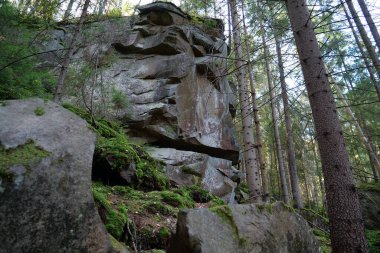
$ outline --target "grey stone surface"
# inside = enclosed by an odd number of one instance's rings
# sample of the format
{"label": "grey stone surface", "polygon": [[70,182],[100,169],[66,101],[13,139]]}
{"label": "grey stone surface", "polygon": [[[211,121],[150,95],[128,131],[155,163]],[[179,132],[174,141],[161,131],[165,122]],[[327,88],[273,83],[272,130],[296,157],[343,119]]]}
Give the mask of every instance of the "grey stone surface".
{"label": "grey stone surface", "polygon": [[[15,164],[5,170],[15,176],[5,179],[0,177],[0,252],[108,252],[110,246],[107,234],[96,210],[91,191],[91,174],[92,160],[95,143],[95,135],[87,126],[86,122],[67,110],[52,102],[45,102],[40,99],[28,99],[17,101],[7,101],[5,106],[0,106],[0,142],[2,147],[8,150],[18,148],[29,142],[33,142],[35,146],[48,152],[48,156],[23,165]],[[44,114],[38,117],[35,112],[36,108],[42,108]]]}
{"label": "grey stone surface", "polygon": [[214,194],[226,200],[236,186],[236,183],[229,178],[235,175],[234,171],[232,167],[231,161],[223,159],[212,157],[208,155],[189,151],[183,151],[170,148],[149,148],[148,151],[151,156],[164,162],[166,166],[166,173],[172,182],[179,186],[189,186],[198,183],[205,189]]}
{"label": "grey stone surface", "polygon": [[379,184],[374,184],[373,187],[369,188],[361,188],[359,187],[358,193],[362,212],[365,226],[367,229],[380,230],[380,191]]}
{"label": "grey stone surface", "polygon": [[263,253],[271,253],[276,252],[287,253],[320,252],[319,244],[307,223],[301,216],[288,210],[283,204],[278,202],[272,205],[270,209],[263,206],[253,205],[232,205],[223,211],[218,210],[226,215],[218,215],[216,211],[213,212],[208,209],[189,209],[181,211],[178,216],[177,227],[176,233],[172,239],[168,253],[203,253],[244,253],[248,252]]}

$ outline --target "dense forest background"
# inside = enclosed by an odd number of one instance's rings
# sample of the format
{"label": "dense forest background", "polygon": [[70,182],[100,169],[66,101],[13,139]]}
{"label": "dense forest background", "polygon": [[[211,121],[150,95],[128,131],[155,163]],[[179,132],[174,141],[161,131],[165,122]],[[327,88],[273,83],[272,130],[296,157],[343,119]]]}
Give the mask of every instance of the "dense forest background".
{"label": "dense forest background", "polygon": [[[315,124],[326,125],[331,124],[315,117],[309,100],[312,95],[306,86],[305,69],[309,59],[301,56],[294,24],[288,16],[289,2],[273,1],[217,1],[183,0],[178,2],[182,10],[190,14],[195,23],[212,27],[216,25],[215,20],[203,21],[205,16],[223,20],[225,39],[230,48],[227,76],[231,83],[236,84],[240,107],[234,120],[244,152],[248,138],[242,129],[248,125],[254,130],[249,134],[256,140],[249,149],[255,151],[255,165],[250,164],[243,158],[239,168],[246,173],[251,166],[255,167],[260,183],[255,185],[247,172],[247,187],[253,201],[258,198],[253,192],[258,188],[264,201],[282,200],[293,207],[311,209],[323,216],[327,216],[326,190],[335,190],[325,186],[327,172],[323,170],[327,163],[321,160],[320,153],[327,149],[331,153],[340,151],[333,147],[319,146]],[[306,3],[309,13],[306,24],[311,20],[321,53],[321,61],[325,68],[327,79],[331,88],[353,177],[353,183],[357,186],[374,185],[378,182],[380,173],[380,39],[377,28],[380,23],[379,15],[380,3],[368,4],[363,0],[343,1],[310,0]],[[65,86],[81,86],[97,75],[97,69],[90,66],[81,69],[80,75],[75,75],[75,69],[70,67],[72,54],[79,45],[75,43],[83,28],[94,22],[109,19],[117,20],[126,15],[136,15],[136,3],[124,1],[106,0],[91,1],[70,0],[66,1],[30,0],[8,1],[0,0],[0,100],[21,99],[36,96],[61,102]],[[40,46],[49,39],[49,30],[73,26],[74,30],[71,43],[63,45],[63,49],[50,51]],[[120,109],[128,107],[128,98],[116,91],[112,93],[105,107]],[[40,61],[40,56],[52,52],[62,57],[62,66],[49,66]]]}

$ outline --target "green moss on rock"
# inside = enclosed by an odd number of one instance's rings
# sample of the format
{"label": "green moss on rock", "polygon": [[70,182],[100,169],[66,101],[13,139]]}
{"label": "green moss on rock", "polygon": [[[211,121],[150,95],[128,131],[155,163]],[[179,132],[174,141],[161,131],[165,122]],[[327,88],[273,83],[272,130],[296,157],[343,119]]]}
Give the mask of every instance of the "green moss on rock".
{"label": "green moss on rock", "polygon": [[162,200],[166,203],[172,206],[180,208],[193,207],[194,207],[194,201],[189,197],[185,195],[186,196],[170,191],[162,191],[161,194]]}
{"label": "green moss on rock", "polygon": [[43,107],[37,107],[34,111],[35,115],[37,116],[41,116],[45,114],[45,111]]}
{"label": "green moss on rock", "polygon": [[269,202],[269,204],[257,204],[256,206],[261,212],[266,211],[269,213],[272,213],[272,206]]}
{"label": "green moss on rock", "polygon": [[7,180],[13,180],[13,173],[8,170],[11,166],[16,165],[22,165],[28,168],[34,164],[40,162],[43,158],[48,157],[51,153],[46,151],[39,147],[35,145],[33,141],[29,141],[23,145],[21,145],[15,148],[10,149],[6,149],[0,144],[0,178]]}
{"label": "green moss on rock", "polygon": [[111,194],[112,190],[109,186],[105,186],[99,183],[95,183],[92,188],[95,201],[99,205],[103,206],[105,210],[105,218],[104,222],[107,230],[110,234],[116,238],[121,238],[122,234],[123,236],[124,227],[127,221],[127,208],[122,204],[116,207],[112,205],[108,199]]}
{"label": "green moss on rock", "polygon": [[188,166],[184,165],[180,167],[180,169],[184,174],[193,175],[199,177],[200,177],[203,175],[194,169]]}
{"label": "green moss on rock", "polygon": [[164,190],[169,188],[169,181],[164,172],[164,168],[160,162],[152,158],[141,146],[131,143],[128,137],[119,123],[110,121],[103,119],[97,119],[83,109],[68,104],[64,104],[63,106],[87,121],[98,136],[95,151],[95,153],[105,160],[107,160],[113,170],[118,171],[129,168],[130,164],[135,163],[136,167],[137,184],[135,186],[136,188],[144,190]]}

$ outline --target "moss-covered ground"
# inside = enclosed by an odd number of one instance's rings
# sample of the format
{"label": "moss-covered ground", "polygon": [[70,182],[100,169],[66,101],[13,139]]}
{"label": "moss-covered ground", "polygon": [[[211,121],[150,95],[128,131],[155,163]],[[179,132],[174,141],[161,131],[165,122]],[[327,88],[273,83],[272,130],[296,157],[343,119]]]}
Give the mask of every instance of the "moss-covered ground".
{"label": "moss-covered ground", "polygon": [[[126,243],[132,250],[135,245],[139,250],[158,249],[165,249],[172,232],[175,228],[177,215],[180,209],[185,208],[192,208],[196,206],[199,200],[198,193],[205,191],[196,186],[167,189],[160,191],[143,191],[127,186],[108,186],[98,182],[93,182],[93,195],[101,217],[109,233],[117,240]],[[203,193],[204,195],[202,201],[208,200],[208,205],[216,206],[224,202],[210,194]],[[194,200],[193,196],[197,196]]]}

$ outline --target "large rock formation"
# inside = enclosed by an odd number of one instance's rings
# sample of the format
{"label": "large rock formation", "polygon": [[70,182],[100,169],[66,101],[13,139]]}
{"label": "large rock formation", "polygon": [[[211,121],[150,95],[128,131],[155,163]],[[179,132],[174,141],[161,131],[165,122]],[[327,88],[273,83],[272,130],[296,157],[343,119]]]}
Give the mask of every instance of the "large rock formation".
{"label": "large rock formation", "polygon": [[164,3],[154,3],[140,8],[140,20],[131,32],[125,41],[112,44],[118,53],[119,60],[111,65],[104,75],[106,79],[111,80],[116,84],[117,88],[127,94],[131,107],[118,113],[118,117],[128,123],[131,130],[130,134],[157,145],[204,153],[221,158],[237,159],[237,147],[229,108],[234,106],[234,101],[230,97],[232,92],[225,76],[226,72],[226,66],[227,46],[221,38],[211,37],[195,26],[191,24],[187,16],[172,4]]}
{"label": "large rock formation", "polygon": [[294,212],[289,211],[282,203],[278,202],[271,206],[249,205],[235,205],[218,207],[213,209],[189,209],[181,211],[178,216],[177,228],[176,233],[172,239],[168,253],[229,253],[233,252],[238,253],[252,252],[259,253],[269,253],[276,252],[287,253],[320,252],[319,245],[306,221],[301,216]]}
{"label": "large rock formation", "polygon": [[[191,178],[173,164],[195,168],[193,160],[202,165],[198,169],[204,187],[219,196],[226,197],[232,192],[235,184],[220,171],[231,171],[231,161],[237,161],[238,157],[237,146],[230,109],[234,108],[235,104],[231,89],[226,78],[226,66],[227,46],[221,38],[210,36],[192,24],[190,18],[174,5],[166,3],[159,2],[140,7],[140,19],[134,27],[126,40],[112,44],[118,53],[119,59],[105,73],[106,78],[112,79],[119,90],[126,94],[130,102],[130,107],[123,111],[119,112],[118,117],[128,124],[130,135],[157,147],[151,155],[167,163],[167,175],[180,186],[183,181],[178,178]],[[182,159],[185,153],[188,158]]]}
{"label": "large rock formation", "polygon": [[88,128],[86,122],[67,110],[51,102],[45,102],[39,98],[17,101],[5,101],[0,109],[0,253],[16,252],[109,252],[109,245],[108,236],[96,210],[91,191],[91,172],[92,160],[95,143],[95,135]]}
{"label": "large rock formation", "polygon": [[[102,25],[98,23],[92,24],[82,33],[88,36],[82,38],[81,47],[74,55],[78,76],[82,65],[90,65],[101,77],[102,83],[95,86],[92,78],[88,85],[76,93],[82,93],[78,101],[87,100],[87,106],[93,106],[95,111],[104,109],[105,99],[111,93],[119,92],[127,98],[129,105],[106,111],[105,116],[113,115],[124,123],[132,140],[140,144],[149,144],[158,148],[154,150],[154,156],[165,162],[173,158],[164,157],[168,154],[166,148],[171,148],[174,153],[188,152],[185,155],[194,157],[174,162],[181,165],[193,167],[191,160],[199,160],[203,167],[201,175],[204,187],[227,199],[235,184],[226,175],[234,175],[231,165],[238,161],[238,150],[232,117],[235,111],[236,101],[233,90],[227,80],[226,58],[229,50],[223,39],[223,25],[220,20],[206,19],[203,23],[198,20],[196,25],[187,14],[171,3],[156,2],[139,8],[140,14],[132,20],[136,22],[121,22],[119,28],[106,22]],[[174,182],[179,183],[178,178],[189,176],[176,169],[171,163],[166,163],[168,174]],[[55,31],[52,36],[60,34],[54,41],[62,41],[62,31]],[[215,176],[212,183],[207,176],[211,174]],[[58,43],[51,42],[49,49]],[[93,34],[97,29],[104,32]]]}

